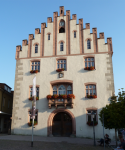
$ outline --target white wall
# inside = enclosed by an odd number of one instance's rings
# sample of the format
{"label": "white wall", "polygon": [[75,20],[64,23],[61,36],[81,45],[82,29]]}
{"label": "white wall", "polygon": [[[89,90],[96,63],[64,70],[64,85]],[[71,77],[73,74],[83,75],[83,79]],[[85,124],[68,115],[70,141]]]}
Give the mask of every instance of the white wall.
{"label": "white wall", "polygon": [[[40,69],[40,73],[37,74],[36,84],[41,86],[40,87],[39,94],[39,99],[37,102],[36,107],[38,110],[38,124],[35,129],[34,134],[39,135],[47,136],[47,121],[50,114],[56,108],[49,109],[48,106],[48,101],[46,98],[47,95],[50,94],[50,82],[56,80],[73,80],[73,93],[76,97],[75,100],[74,109],[68,108],[74,115],[76,120],[76,135],[77,137],[88,136],[93,137],[93,128],[88,126],[86,123],[86,108],[91,107],[96,107],[98,110],[98,114],[102,107],[109,103],[108,99],[111,95],[111,93],[107,91],[106,86],[107,88],[106,82],[105,71],[106,73],[107,64],[106,60],[107,54],[96,54],[95,57],[95,66],[96,70],[92,71],[85,71],[83,66],[84,60],[82,55],[76,56],[68,56],[67,59],[67,71],[64,71],[64,78],[58,78],[58,74],[56,71],[56,58],[54,57],[46,58],[42,58],[40,64],[41,64]],[[24,72],[23,81],[21,84],[21,92],[20,99],[17,105],[20,108],[18,112],[17,110],[17,115],[23,119],[16,122],[15,130],[15,134],[31,134],[31,128],[27,126],[28,118],[28,109],[30,109],[32,105],[32,102],[28,100],[29,96],[29,85],[32,85],[32,82],[34,75],[29,73],[30,69],[30,59],[25,59],[21,61],[23,62],[23,71]],[[97,84],[97,98],[95,99],[89,99],[85,98],[85,85],[83,84],[87,82],[96,82]],[[96,139],[98,136],[98,138],[102,137],[102,127],[100,121],[97,122],[99,122],[97,126],[95,127],[96,133]],[[110,134],[108,130],[107,129],[107,133]]]}

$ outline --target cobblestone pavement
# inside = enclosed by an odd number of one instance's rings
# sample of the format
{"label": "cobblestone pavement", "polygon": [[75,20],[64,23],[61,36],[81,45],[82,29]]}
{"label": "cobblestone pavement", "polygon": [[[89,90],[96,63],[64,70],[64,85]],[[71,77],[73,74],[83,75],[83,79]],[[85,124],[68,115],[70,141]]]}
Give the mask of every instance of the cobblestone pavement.
{"label": "cobblestone pavement", "polygon": [[[48,142],[38,141],[34,141],[34,143],[33,147],[31,147],[31,143],[30,141],[26,141],[4,140],[0,140],[0,150],[34,150],[32,149],[37,150],[104,150],[104,148],[100,146],[96,146],[96,147],[92,145],[74,144],[72,143],[62,142]],[[105,150],[111,150],[106,148],[105,148]]]}

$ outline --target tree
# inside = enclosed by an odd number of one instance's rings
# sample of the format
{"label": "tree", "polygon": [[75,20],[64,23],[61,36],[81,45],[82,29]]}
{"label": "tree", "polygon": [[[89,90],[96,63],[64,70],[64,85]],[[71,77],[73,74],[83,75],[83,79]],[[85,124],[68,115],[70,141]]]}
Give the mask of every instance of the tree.
{"label": "tree", "polygon": [[125,128],[125,110],[124,112],[125,108],[125,90],[124,92],[122,87],[122,93],[120,92],[119,91],[118,96],[112,96],[110,100],[110,104],[103,108],[102,109],[99,114],[99,117],[101,118],[99,118],[103,126],[103,121],[102,114],[104,114],[104,127],[107,129],[115,129],[115,133],[116,145],[117,147],[117,129],[124,128]]}

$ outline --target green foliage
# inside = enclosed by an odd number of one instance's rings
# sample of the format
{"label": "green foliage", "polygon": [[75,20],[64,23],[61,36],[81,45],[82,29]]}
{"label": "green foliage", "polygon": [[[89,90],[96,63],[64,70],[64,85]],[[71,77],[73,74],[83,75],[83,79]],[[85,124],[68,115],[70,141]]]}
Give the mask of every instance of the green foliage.
{"label": "green foliage", "polygon": [[104,114],[104,127],[107,129],[114,129],[125,128],[125,91],[121,91],[123,92],[119,92],[118,95],[119,96],[112,96],[110,100],[110,104],[103,108],[102,109],[99,114],[99,117],[101,118],[99,118],[103,126],[103,121],[102,114]]}

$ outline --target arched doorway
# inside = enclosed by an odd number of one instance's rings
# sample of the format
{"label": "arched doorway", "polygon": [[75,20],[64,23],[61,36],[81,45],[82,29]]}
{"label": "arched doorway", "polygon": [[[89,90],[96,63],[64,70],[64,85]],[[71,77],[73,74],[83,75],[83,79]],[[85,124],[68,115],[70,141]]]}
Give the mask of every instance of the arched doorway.
{"label": "arched doorway", "polygon": [[60,112],[56,114],[53,119],[52,126],[52,135],[54,136],[58,136],[67,137],[71,136],[72,132],[72,119],[71,118],[67,113],[63,112]]}
{"label": "arched doorway", "polygon": [[[66,109],[62,108],[58,109],[57,109],[52,112],[49,116],[47,124],[47,133],[48,131],[47,135],[49,136],[53,136],[53,132],[52,134],[53,128],[53,120],[56,115],[56,114],[63,113],[65,113],[63,115],[66,113],[67,116],[71,118],[71,123],[72,121],[71,126],[72,132],[71,130],[72,134],[69,136],[74,136],[72,137],[76,136],[76,123],[75,118],[72,112]],[[58,116],[57,117],[58,119]],[[56,121],[56,118],[55,119]]]}

